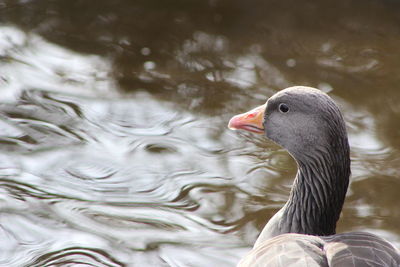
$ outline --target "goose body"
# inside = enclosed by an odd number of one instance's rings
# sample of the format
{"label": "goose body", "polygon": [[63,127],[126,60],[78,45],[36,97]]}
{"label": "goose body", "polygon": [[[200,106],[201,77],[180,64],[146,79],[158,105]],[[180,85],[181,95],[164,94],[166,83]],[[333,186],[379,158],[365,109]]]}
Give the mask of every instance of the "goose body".
{"label": "goose body", "polygon": [[290,266],[337,266],[344,267],[351,266],[355,267],[372,266],[400,266],[400,253],[389,242],[373,234],[361,232],[356,232],[336,234],[336,223],[340,215],[348,186],[350,174],[350,153],[346,129],[344,120],[338,107],[328,95],[312,87],[295,86],[283,90],[275,94],[263,105],[248,112],[234,116],[229,123],[230,129],[241,129],[262,134],[287,150],[297,162],[298,169],[288,201],[267,223],[249,254],[239,263],[239,267]]}

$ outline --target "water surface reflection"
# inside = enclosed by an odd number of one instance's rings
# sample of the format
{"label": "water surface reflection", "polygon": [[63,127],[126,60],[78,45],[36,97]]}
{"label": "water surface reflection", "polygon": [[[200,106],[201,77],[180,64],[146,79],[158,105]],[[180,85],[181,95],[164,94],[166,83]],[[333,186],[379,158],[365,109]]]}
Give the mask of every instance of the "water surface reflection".
{"label": "water surface reflection", "polygon": [[308,2],[288,12],[292,2],[254,1],[250,3],[239,1],[167,1],[141,1],[134,3],[120,1],[99,1],[96,7],[81,1],[26,1],[16,4],[11,1],[1,1],[0,52],[0,168],[1,227],[0,265],[9,266],[91,265],[104,266],[233,266],[250,247],[268,218],[284,204],[297,166],[287,153],[261,136],[227,130],[226,125],[231,115],[259,104],[279,89],[295,84],[312,85],[330,93],[344,111],[352,147],[353,177],[338,231],[365,230],[375,232],[400,245],[398,200],[399,177],[398,106],[400,95],[397,89],[399,73],[398,46],[400,23],[396,15],[399,8],[396,3],[381,1],[342,1],[335,11],[318,2]]}

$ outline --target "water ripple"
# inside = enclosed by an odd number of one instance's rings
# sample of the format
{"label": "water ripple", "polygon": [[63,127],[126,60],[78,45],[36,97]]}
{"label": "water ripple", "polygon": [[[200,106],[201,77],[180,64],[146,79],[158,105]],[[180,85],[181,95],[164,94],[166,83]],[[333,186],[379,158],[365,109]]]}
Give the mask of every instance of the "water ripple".
{"label": "water ripple", "polygon": [[[43,266],[55,264],[83,264],[97,266],[120,266],[129,265],[133,258],[163,266],[178,261],[186,262],[187,258],[178,259],[177,255],[187,251],[189,247],[203,247],[200,251],[209,251],[209,243],[224,248],[214,253],[217,258],[228,252],[228,248],[240,248],[243,242],[235,235],[226,235],[237,232],[248,220],[242,219],[248,214],[241,207],[251,194],[235,184],[236,176],[229,165],[242,166],[234,163],[226,154],[231,154],[232,158],[243,156],[237,146],[244,146],[240,141],[227,151],[220,143],[226,134],[226,127],[219,127],[221,120],[210,118],[194,119],[190,113],[178,112],[170,105],[153,100],[148,94],[138,93],[135,99],[110,101],[62,95],[55,93],[32,90],[22,93],[19,106],[5,105],[1,110],[7,119],[1,125],[7,138],[27,138],[35,141],[15,145],[13,150],[22,152],[10,156],[5,153],[0,154],[2,158],[0,186],[6,196],[3,201],[8,204],[10,215],[6,216],[9,225],[16,225],[8,231],[14,235],[20,230],[22,235],[15,238],[20,253],[27,253],[31,265]],[[46,217],[45,229],[30,226]],[[237,255],[228,260],[221,261],[221,266],[229,266],[237,260]],[[29,218],[20,216],[29,208],[34,211]],[[18,243],[27,243],[26,237],[32,238],[29,247],[20,247]],[[15,257],[4,262],[22,265]],[[123,247],[121,255],[116,256],[115,246]],[[206,254],[197,257],[199,262],[206,262]],[[44,242],[51,247],[51,252],[45,251]],[[86,239],[91,242],[79,242],[74,239]],[[142,255],[145,251],[149,258],[145,261]],[[21,231],[24,224],[29,231]],[[52,235],[58,228],[63,229],[56,234]],[[99,246],[93,247],[94,239]],[[160,251],[151,257],[153,251]]]}
{"label": "water ripple", "polygon": [[45,254],[39,257],[34,261],[26,266],[78,266],[82,264],[82,266],[107,267],[119,267],[126,266],[124,263],[120,262],[102,250],[89,248],[79,247],[69,247],[64,249]]}

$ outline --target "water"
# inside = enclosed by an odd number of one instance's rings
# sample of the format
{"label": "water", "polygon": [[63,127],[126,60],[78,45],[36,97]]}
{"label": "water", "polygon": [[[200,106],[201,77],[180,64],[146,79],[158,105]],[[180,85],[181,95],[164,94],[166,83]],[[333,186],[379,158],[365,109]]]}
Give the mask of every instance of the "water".
{"label": "water", "polygon": [[290,1],[150,1],[97,1],[95,5],[80,1],[0,1],[0,238],[0,266],[233,266],[250,248],[266,221],[285,203],[296,168],[295,163],[285,151],[260,136],[227,130],[226,126],[230,117],[262,103],[278,89],[297,84],[310,85],[330,93],[344,112],[352,148],[352,180],[337,232],[364,230],[379,234],[400,247],[398,192],[400,187],[399,88],[400,6],[392,1],[341,1],[333,8],[315,1],[294,6]]}

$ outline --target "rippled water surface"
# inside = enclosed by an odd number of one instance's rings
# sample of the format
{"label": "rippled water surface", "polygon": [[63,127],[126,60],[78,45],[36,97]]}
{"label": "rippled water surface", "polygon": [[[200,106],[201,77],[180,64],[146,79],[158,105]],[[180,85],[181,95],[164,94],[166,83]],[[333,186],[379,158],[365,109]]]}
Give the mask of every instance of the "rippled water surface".
{"label": "rippled water surface", "polygon": [[304,1],[294,6],[292,1],[164,1],[158,0],[140,1],[106,0],[96,1],[0,1],[0,239],[0,266],[232,266],[249,250],[266,221],[285,203],[297,166],[285,151],[262,137],[247,133],[230,131],[225,127],[230,117],[262,103],[275,92],[288,86],[300,84],[317,87],[329,93],[344,111],[352,147],[352,180],[337,231],[365,230],[377,233],[400,247],[400,215],[399,202],[400,178],[400,5],[393,1],[339,1],[332,7],[317,1]]}

